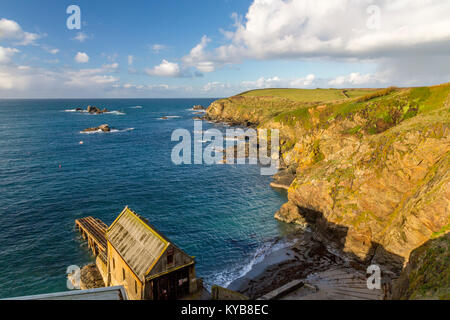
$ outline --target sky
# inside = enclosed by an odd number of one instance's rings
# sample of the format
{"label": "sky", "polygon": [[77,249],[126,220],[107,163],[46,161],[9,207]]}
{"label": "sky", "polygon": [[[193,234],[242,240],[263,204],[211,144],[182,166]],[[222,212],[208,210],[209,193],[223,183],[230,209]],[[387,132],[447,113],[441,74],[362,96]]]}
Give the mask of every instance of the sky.
{"label": "sky", "polygon": [[135,0],[131,1],[1,0],[0,5],[0,98],[148,98],[223,97],[233,95],[247,90],[274,87],[291,88],[336,88],[434,85],[450,81],[450,1],[436,0],[157,0]]}

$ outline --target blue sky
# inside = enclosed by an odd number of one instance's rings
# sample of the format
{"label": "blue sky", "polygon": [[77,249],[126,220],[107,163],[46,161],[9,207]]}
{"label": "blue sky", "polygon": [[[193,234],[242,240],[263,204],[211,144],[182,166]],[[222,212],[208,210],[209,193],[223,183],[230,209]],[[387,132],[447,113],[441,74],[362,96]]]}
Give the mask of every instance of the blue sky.
{"label": "blue sky", "polygon": [[[2,0],[0,4],[0,97],[222,97],[255,88],[276,87],[382,87],[390,85],[426,85],[449,81],[450,69],[447,64],[450,44],[449,3],[441,1],[398,0],[396,6],[386,0],[375,1],[365,0],[274,0],[134,1],[128,2],[122,1]],[[71,5],[78,5],[81,10],[81,30],[68,30],[66,8]]]}

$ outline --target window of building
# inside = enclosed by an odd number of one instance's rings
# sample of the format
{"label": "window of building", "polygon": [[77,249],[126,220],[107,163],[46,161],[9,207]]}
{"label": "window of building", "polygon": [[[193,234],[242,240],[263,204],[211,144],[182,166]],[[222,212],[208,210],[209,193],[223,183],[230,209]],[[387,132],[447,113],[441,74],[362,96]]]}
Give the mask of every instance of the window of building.
{"label": "window of building", "polygon": [[122,270],[123,280],[127,279],[126,278],[125,271],[123,267]]}
{"label": "window of building", "polygon": [[169,266],[172,265],[173,265],[173,254],[168,254],[167,257],[167,262]]}
{"label": "window of building", "polygon": [[113,265],[113,269],[115,269],[115,259],[114,258],[112,259]]}
{"label": "window of building", "polygon": [[135,279],[135,292],[137,295],[138,291],[137,281]]}
{"label": "window of building", "polygon": [[172,266],[174,263],[174,252],[173,248],[169,248],[167,252],[167,262],[168,266]]}

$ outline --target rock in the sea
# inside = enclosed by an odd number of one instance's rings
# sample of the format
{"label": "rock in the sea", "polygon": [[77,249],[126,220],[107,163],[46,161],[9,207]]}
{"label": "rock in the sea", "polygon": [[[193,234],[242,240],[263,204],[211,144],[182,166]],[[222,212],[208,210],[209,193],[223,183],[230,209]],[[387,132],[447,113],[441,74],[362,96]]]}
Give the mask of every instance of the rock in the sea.
{"label": "rock in the sea", "polygon": [[193,110],[205,110],[206,108],[200,105],[195,105],[194,107],[193,105]]}
{"label": "rock in the sea", "polygon": [[106,108],[105,108],[102,110],[94,106],[91,106],[89,105],[86,110],[88,112],[92,114],[100,114],[109,112],[110,111]]}
{"label": "rock in the sea", "polygon": [[103,124],[98,127],[94,127],[83,130],[83,132],[97,132],[95,131],[110,132],[111,130],[111,129],[108,124]]}
{"label": "rock in the sea", "polygon": [[85,290],[105,287],[105,284],[99,271],[96,265],[95,264],[91,264],[82,268],[80,274],[80,289]]}

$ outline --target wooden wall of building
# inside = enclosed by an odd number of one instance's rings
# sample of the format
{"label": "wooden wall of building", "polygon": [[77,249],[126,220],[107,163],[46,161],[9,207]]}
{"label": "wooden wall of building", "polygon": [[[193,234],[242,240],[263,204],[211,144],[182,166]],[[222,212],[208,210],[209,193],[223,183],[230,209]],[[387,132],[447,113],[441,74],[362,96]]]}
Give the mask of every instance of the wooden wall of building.
{"label": "wooden wall of building", "polygon": [[144,298],[143,295],[144,290],[142,281],[137,277],[110,243],[108,241],[108,261],[109,279],[108,286],[118,286],[122,285],[125,289],[130,300],[141,300]]}
{"label": "wooden wall of building", "polygon": [[[189,256],[179,249],[171,244],[169,246],[162,255],[149,274],[149,276],[160,274],[166,272],[170,269],[186,265],[193,261],[193,258]],[[168,257],[172,254],[172,258]]]}

